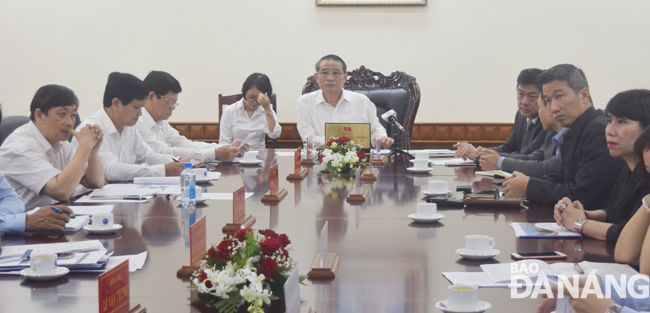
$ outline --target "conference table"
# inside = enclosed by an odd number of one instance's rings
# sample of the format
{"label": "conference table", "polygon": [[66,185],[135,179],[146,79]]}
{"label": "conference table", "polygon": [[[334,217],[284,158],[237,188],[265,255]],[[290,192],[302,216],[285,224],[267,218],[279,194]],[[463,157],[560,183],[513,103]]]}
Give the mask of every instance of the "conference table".
{"label": "conference table", "polygon": [[[292,242],[290,255],[299,265],[300,275],[306,275],[313,259],[320,250],[320,232],[327,221],[329,226],[329,251],[340,256],[340,264],[334,280],[309,280],[300,287],[302,302],[318,312],[441,312],[434,307],[436,302],[446,299],[449,282],[442,276],[442,272],[481,272],[480,264],[511,263],[510,252],[560,251],[568,255],[566,262],[592,261],[613,262],[613,245],[587,238],[580,240],[542,239],[516,239],[510,222],[552,222],[552,207],[548,205],[530,204],[527,209],[519,207],[481,206],[467,207],[438,205],[438,211],[445,217],[437,223],[427,224],[414,223],[407,215],[416,212],[416,204],[426,201],[421,191],[427,189],[427,181],[433,179],[447,181],[451,190],[481,179],[474,174],[476,169],[435,166],[429,174],[412,174],[407,172],[408,163],[390,164],[380,167],[377,181],[363,185],[369,189],[368,200],[358,206],[345,201],[354,184],[354,175],[333,175],[322,173],[323,165],[304,166],[309,175],[301,181],[288,181],[284,178],[293,171],[293,157],[276,155],[276,151],[291,151],[269,149],[260,151],[260,158],[266,160],[262,166],[246,166],[235,164],[210,165],[210,170],[221,172],[219,180],[202,185],[209,192],[233,192],[243,186],[253,194],[246,202],[246,212],[257,218],[253,228],[268,229],[287,234]],[[176,197],[159,196],[146,203],[114,203],[115,222],[124,226],[118,233],[111,235],[90,235],[85,230],[66,235],[46,234],[29,236],[3,235],[3,245],[99,239],[115,255],[130,255],[148,251],[148,257],[143,269],[130,274],[131,307],[139,303],[150,312],[217,312],[196,301],[196,291],[188,290],[189,282],[176,276],[177,270],[190,261],[189,224],[206,216],[208,245],[218,243],[222,234],[222,227],[233,220],[232,201],[209,200],[192,210],[182,210]],[[32,282],[15,275],[0,275],[0,312],[98,312],[98,274],[73,272],[61,279],[50,282]],[[509,288],[480,288],[479,299],[492,303],[489,312],[534,312],[542,299],[511,299]],[[461,258],[455,251],[464,246],[464,237],[472,233],[493,236],[500,254],[493,259],[485,261],[471,261]],[[265,205],[260,199],[269,189],[269,167],[277,163],[279,167],[280,187],[288,190],[288,195],[276,205]],[[275,303],[270,310],[282,312],[282,305]]]}

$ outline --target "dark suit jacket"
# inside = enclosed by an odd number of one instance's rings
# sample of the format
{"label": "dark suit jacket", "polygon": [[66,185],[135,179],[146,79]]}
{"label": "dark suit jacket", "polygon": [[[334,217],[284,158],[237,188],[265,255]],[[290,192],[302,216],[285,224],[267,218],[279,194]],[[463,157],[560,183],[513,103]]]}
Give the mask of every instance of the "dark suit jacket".
{"label": "dark suit jacket", "polygon": [[562,163],[561,156],[555,154],[556,147],[552,140],[553,136],[557,133],[550,131],[548,131],[543,146],[536,150],[532,153],[527,155],[521,154],[514,154],[509,157],[507,157],[503,160],[501,170],[508,172],[518,171],[530,177],[540,177],[548,174],[555,173],[559,171]]}
{"label": "dark suit jacket", "polygon": [[642,205],[642,198],[650,193],[650,186],[643,176],[644,168],[637,166],[632,173],[626,166],[617,182],[613,190],[609,204],[606,210],[607,214],[605,222],[613,224],[608,229],[606,233],[606,241],[616,243],[623,228]]}
{"label": "dark suit jacket", "polygon": [[531,140],[529,144],[523,144],[524,135],[526,131],[527,119],[517,111],[515,116],[514,127],[510,137],[505,141],[503,145],[490,148],[496,151],[502,156],[509,156],[509,154],[530,154],[539,148],[543,145],[546,133],[543,129],[542,123],[538,120],[532,127],[531,132]]}
{"label": "dark suit jacket", "polygon": [[526,198],[531,201],[554,204],[562,198],[567,197],[573,201],[578,200],[588,209],[602,209],[607,204],[614,185],[626,163],[620,158],[611,157],[606,145],[605,129],[607,124],[606,117],[602,110],[596,110],[592,106],[576,119],[564,136],[563,142],[560,147],[560,153],[562,157],[562,165],[560,171],[554,174],[550,174],[540,178],[531,177],[527,186]]}

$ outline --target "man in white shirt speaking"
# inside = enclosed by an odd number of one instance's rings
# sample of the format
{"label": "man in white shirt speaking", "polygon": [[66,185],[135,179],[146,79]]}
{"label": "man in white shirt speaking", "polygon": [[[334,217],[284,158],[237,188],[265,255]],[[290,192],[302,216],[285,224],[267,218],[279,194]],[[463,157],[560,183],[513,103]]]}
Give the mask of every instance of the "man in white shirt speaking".
{"label": "man in white shirt speaking", "polygon": [[[132,180],[136,177],[152,177],[179,176],[183,168],[184,162],[189,162],[192,158],[184,158],[177,162],[173,161],[174,155],[157,153],[147,144],[143,140],[139,133],[134,126],[137,122],[142,112],[149,89],[141,80],[131,74],[114,72],[109,75],[103,99],[103,108],[87,118],[79,125],[78,129],[82,128],[87,124],[98,124],[104,131],[104,141],[99,151],[99,155],[104,168],[106,181],[111,182]],[[78,146],[79,142],[73,138],[73,145]]]}
{"label": "man in white shirt speaking", "polygon": [[[240,152],[239,146],[242,140],[237,140],[229,145],[220,145],[213,143],[209,143],[192,141],[183,136],[167,122],[178,105],[178,95],[182,90],[180,83],[171,74],[161,71],[151,71],[143,81],[150,91],[145,101],[144,109],[137,123],[136,128],[146,143],[156,152],[162,154],[178,155],[199,157],[209,162],[215,160],[230,161],[237,157]],[[241,148],[241,152],[247,152],[249,145]]]}
{"label": "man in white shirt speaking", "polygon": [[[58,85],[47,85],[37,89],[30,106],[30,122],[16,129],[6,140],[0,149],[0,172],[4,173],[8,182],[15,188],[17,194],[24,199],[25,205],[28,211],[36,207],[47,206],[59,201],[67,201],[75,192],[79,184],[89,188],[102,188],[104,184],[104,172],[98,152],[102,144],[103,135],[101,127],[92,124],[80,128],[76,131],[73,129],[79,103],[78,98],[71,89]],[[79,143],[76,149],[67,141],[72,134]]]}
{"label": "man in white shirt speaking", "polygon": [[325,123],[371,123],[371,136],[373,145],[379,138],[381,148],[385,149],[389,148],[393,142],[392,138],[387,137],[386,131],[379,122],[376,113],[376,106],[364,95],[345,90],[343,87],[348,77],[346,64],[340,57],[332,54],[322,57],[316,64],[316,71],[314,78],[321,89],[301,96],[298,100],[297,107],[297,128],[303,140],[310,138],[315,145],[322,145],[325,141]]}

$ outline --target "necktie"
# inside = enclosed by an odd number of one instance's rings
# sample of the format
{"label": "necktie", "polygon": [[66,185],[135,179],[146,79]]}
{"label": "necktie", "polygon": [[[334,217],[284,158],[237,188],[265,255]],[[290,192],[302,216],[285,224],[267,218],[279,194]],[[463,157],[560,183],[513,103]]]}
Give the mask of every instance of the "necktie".
{"label": "necktie", "polygon": [[530,143],[532,131],[531,130],[533,127],[533,125],[531,121],[529,119],[527,122],[526,129],[522,142],[522,148],[528,146]]}

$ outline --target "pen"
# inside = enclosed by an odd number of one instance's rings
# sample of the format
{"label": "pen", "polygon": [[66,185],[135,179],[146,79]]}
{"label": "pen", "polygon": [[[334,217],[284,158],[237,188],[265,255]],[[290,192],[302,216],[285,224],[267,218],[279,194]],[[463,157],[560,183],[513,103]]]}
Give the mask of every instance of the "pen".
{"label": "pen", "polygon": [[77,217],[73,214],[72,215],[54,206],[49,207],[56,212],[58,213],[62,213],[66,214],[69,218],[73,218]]}
{"label": "pen", "polygon": [[579,274],[584,274],[584,272],[582,268],[581,268],[577,262],[576,264],[575,262],[574,267]]}
{"label": "pen", "polygon": [[175,162],[180,163],[180,158],[178,157],[174,157],[171,159]]}

